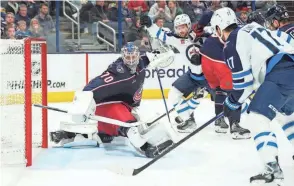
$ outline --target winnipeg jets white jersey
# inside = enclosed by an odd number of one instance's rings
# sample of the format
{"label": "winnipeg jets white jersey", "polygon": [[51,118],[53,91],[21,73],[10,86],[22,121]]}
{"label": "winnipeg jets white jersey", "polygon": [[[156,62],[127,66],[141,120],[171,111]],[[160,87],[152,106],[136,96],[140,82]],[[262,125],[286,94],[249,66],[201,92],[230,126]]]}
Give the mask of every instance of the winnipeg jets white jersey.
{"label": "winnipeg jets white jersey", "polygon": [[288,35],[287,33],[280,30],[275,30],[277,31],[272,31],[270,32],[274,34],[271,35],[277,35],[275,36],[279,37],[288,43],[292,46],[294,47],[294,40],[289,33]]}
{"label": "winnipeg jets white jersey", "polygon": [[[154,33],[154,29],[149,29],[148,32],[149,32],[151,36],[155,36],[156,39],[158,39],[164,43],[173,47],[175,53],[180,53],[176,55],[181,55],[181,58],[177,58],[182,60],[189,68],[191,72],[191,77],[196,80],[204,80],[204,76],[203,76],[201,64],[192,64],[190,60],[193,55],[198,54],[199,54],[199,47],[198,47],[188,38],[182,38],[176,35],[172,32],[167,32],[159,28],[155,34]],[[153,40],[152,44],[153,48],[157,48],[160,44],[154,40]]]}
{"label": "winnipeg jets white jersey", "polygon": [[231,100],[241,103],[243,103],[253,91],[259,88],[259,87],[264,81],[266,74],[270,72],[276,64],[280,62],[283,56],[287,55],[294,60],[294,48],[283,39],[282,39],[275,34],[273,34],[268,30],[258,24],[253,22],[253,23],[246,25],[242,28],[238,28],[231,32],[226,42],[224,50],[226,63],[232,72],[233,84],[233,88],[234,90],[231,96]]}

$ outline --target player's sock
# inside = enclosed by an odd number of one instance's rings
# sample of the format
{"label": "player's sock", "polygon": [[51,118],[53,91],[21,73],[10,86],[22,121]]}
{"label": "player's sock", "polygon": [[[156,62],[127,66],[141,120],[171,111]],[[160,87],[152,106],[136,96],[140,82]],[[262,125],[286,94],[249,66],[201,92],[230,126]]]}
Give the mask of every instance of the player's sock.
{"label": "player's sock", "polygon": [[[223,104],[227,96],[227,94],[226,92],[222,90],[218,87],[215,92],[215,114],[218,115],[222,112],[223,112]],[[227,133],[229,126],[225,121],[223,116],[222,118],[217,119],[215,122],[215,132],[218,133]]]}
{"label": "player's sock", "polygon": [[251,177],[250,179],[250,183],[256,183],[258,184],[275,182],[278,186],[281,186],[284,179],[283,171],[281,169],[279,165],[278,159],[276,156],[276,160],[272,162],[267,163],[265,166],[263,171],[259,174]]}
{"label": "player's sock", "polygon": [[262,159],[264,164],[268,164],[267,163],[276,161],[276,157],[278,156],[278,148],[276,136],[271,130],[270,125],[271,120],[264,116],[260,114],[252,112],[249,113],[247,120],[249,124],[250,122],[252,135],[254,137],[254,141],[256,148],[256,149],[260,155],[261,159]]}
{"label": "player's sock", "polygon": [[175,118],[175,120],[177,124],[177,128],[179,132],[184,133],[189,133],[195,130],[197,126],[194,117],[194,111],[200,103],[197,101],[197,97],[194,96],[188,100],[184,100],[179,104],[176,106],[177,112],[179,115],[179,116]]}
{"label": "player's sock", "polygon": [[282,124],[283,122],[282,128],[284,132],[285,133],[288,140],[289,140],[293,147],[294,149],[294,113],[291,115],[287,116],[283,116],[283,120]]}

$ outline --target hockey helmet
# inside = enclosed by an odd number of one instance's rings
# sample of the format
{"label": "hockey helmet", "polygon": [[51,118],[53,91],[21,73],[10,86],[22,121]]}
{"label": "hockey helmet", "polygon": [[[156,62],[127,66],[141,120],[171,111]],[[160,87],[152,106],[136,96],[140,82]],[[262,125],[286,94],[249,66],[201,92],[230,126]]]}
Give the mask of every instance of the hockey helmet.
{"label": "hockey helmet", "polygon": [[251,12],[248,16],[247,23],[250,23],[255,22],[263,26],[264,26],[265,22],[265,17],[261,12],[257,11],[255,11]]}
{"label": "hockey helmet", "polygon": [[234,11],[230,8],[226,7],[224,7],[215,11],[212,17],[210,22],[214,33],[216,34],[216,27],[219,27],[221,31],[221,35],[222,35],[222,31],[231,25],[236,24],[238,24],[236,15]]}
{"label": "hockey helmet", "polygon": [[191,21],[188,15],[186,14],[181,14],[177,16],[176,16],[174,20],[174,29],[176,33],[176,34],[180,34],[179,33],[178,27],[181,25],[187,25],[188,28],[187,33],[188,31],[187,35],[191,29]]}
{"label": "hockey helmet", "polygon": [[268,10],[265,15],[265,20],[266,20],[265,22],[267,27],[268,27],[273,24],[274,19],[275,20],[280,21],[289,19],[289,14],[285,6],[281,5],[275,5],[268,9]]}
{"label": "hockey helmet", "polygon": [[130,69],[132,73],[135,73],[137,66],[139,62],[140,56],[140,52],[138,47],[133,44],[135,43],[131,42],[129,42],[121,49],[122,57],[123,61],[126,66]]}

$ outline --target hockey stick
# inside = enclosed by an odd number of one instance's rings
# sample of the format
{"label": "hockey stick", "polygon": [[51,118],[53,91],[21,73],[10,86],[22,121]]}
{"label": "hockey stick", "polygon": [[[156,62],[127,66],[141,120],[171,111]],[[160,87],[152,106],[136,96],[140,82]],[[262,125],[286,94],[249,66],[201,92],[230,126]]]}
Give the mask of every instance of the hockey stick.
{"label": "hockey stick", "polygon": [[[154,123],[161,119],[167,115],[167,113],[165,113],[163,114],[152,121],[151,122],[147,122],[146,125],[149,126],[150,126]],[[175,110],[175,108],[173,108],[167,112],[169,113],[169,114]]]}
{"label": "hockey stick", "polygon": [[[169,123],[171,122],[168,109],[166,101],[164,94],[162,83],[158,72],[158,68],[156,67],[155,69],[159,83],[162,96],[163,101],[164,103],[166,114],[168,118]],[[145,33],[146,32],[149,42],[149,45],[152,52],[153,49],[152,45],[151,43],[152,39],[148,31],[146,25],[144,28]]]}
{"label": "hockey stick", "polygon": [[158,70],[156,67],[155,71],[156,69],[157,76],[159,83],[162,96],[163,101],[164,103],[166,114],[168,118],[169,124],[171,122],[168,109],[166,101],[164,94],[164,93],[161,80],[158,72]]}
{"label": "hockey stick", "polygon": [[[112,124],[126,127],[130,127],[142,125],[142,123],[141,122],[129,123],[128,123],[113,119],[99,116],[93,116],[93,115],[88,118],[88,119],[95,120],[95,121],[99,121]],[[64,113],[68,113],[68,111],[57,108],[56,107],[46,106],[38,104],[34,104],[34,106],[40,108],[44,108],[50,110]],[[148,127],[152,125],[154,123],[161,119],[165,116],[166,116],[166,113],[165,113],[160,116],[156,118],[152,121],[151,122],[147,122],[146,124]],[[170,113],[175,109],[172,109],[168,112]],[[71,124],[71,125],[75,125],[75,124]],[[77,124],[77,125],[81,125],[79,124]]]}
{"label": "hockey stick", "polygon": [[156,162],[162,158],[164,156],[172,151],[190,138],[205,128],[213,122],[218,119],[224,116],[224,114],[223,112],[218,115],[214,117],[207,122],[191,133],[173,145],[161,154],[156,157],[147,163],[140,167],[135,169],[129,169],[121,167],[113,167],[109,169],[111,170],[118,174],[123,175],[129,176],[133,176],[137,175]]}
{"label": "hockey stick", "polygon": [[[127,127],[133,127],[138,126],[142,124],[141,122],[129,123],[124,122],[117,120],[105,117],[99,116],[98,116],[91,115],[87,118],[91,120],[103,122],[120,126]],[[69,114],[68,111],[53,107],[41,105],[39,104],[34,104],[35,107],[44,108],[46,109]],[[97,124],[92,124],[95,125]],[[73,123],[72,125],[74,125]],[[79,123],[78,125],[80,125]]]}

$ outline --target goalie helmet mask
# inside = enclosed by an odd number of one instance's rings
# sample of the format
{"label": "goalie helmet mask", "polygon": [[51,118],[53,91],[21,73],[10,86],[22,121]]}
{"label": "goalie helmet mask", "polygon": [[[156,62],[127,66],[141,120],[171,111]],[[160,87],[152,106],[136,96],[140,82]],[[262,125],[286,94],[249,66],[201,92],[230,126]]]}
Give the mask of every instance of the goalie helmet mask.
{"label": "goalie helmet mask", "polygon": [[122,57],[124,64],[129,68],[131,73],[134,74],[136,71],[137,66],[139,62],[140,57],[140,53],[138,47],[136,46],[131,42],[129,42],[121,49]]}
{"label": "goalie helmet mask", "polygon": [[275,19],[276,20],[279,22],[284,20],[288,20],[290,17],[288,12],[285,6],[279,5],[274,5],[273,7],[269,8],[265,15],[265,25],[267,28],[274,27],[276,29],[278,29],[278,27],[276,28],[273,24]]}

